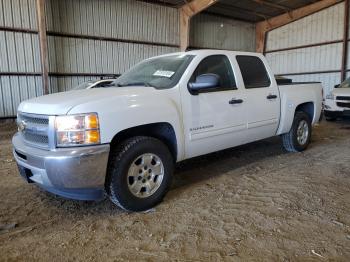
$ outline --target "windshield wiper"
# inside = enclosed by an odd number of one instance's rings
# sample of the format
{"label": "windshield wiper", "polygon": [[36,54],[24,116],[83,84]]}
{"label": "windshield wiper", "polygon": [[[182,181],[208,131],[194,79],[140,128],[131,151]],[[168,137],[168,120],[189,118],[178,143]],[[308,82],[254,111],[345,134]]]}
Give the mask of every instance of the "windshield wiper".
{"label": "windshield wiper", "polygon": [[148,87],[154,87],[154,86],[147,82],[130,82],[132,83],[121,84],[119,83],[115,84],[119,87],[132,86],[136,86],[140,85]]}

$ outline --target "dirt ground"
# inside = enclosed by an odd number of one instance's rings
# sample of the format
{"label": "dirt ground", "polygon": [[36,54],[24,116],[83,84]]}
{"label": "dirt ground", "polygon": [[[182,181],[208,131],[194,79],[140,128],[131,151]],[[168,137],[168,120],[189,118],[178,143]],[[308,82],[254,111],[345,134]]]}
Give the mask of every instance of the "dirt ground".
{"label": "dirt ground", "polygon": [[0,261],[98,261],[166,261],[350,261],[350,120],[331,123],[323,122],[314,129],[312,145],[303,153],[285,153],[278,137],[197,158],[185,162],[178,165],[173,186],[162,204],[147,213],[126,213],[113,206],[107,199],[100,202],[82,202],[63,199],[42,191],[34,185],[25,183],[19,176],[12,156],[10,139],[16,129],[12,122],[0,122]]}

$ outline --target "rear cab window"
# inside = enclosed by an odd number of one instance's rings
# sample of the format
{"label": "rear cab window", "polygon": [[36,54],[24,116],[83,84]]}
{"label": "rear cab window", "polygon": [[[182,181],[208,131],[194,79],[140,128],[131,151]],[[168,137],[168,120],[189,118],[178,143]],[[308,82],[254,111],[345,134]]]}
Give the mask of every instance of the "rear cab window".
{"label": "rear cab window", "polygon": [[236,58],[238,64],[241,72],[244,83],[246,89],[259,88],[265,88],[270,86],[271,85],[271,81],[265,66],[263,62],[259,57],[246,55],[237,55]]}

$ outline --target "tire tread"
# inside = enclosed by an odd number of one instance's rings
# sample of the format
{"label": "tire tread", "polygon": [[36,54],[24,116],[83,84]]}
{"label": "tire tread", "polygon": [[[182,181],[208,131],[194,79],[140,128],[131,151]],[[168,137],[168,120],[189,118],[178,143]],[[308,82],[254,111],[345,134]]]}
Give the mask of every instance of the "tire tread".
{"label": "tire tread", "polygon": [[[105,186],[107,194],[112,202],[113,203],[122,209],[126,211],[136,211],[124,204],[118,200],[115,187],[113,185],[113,176],[110,174],[116,173],[116,171],[119,167],[118,163],[119,164],[123,158],[128,152],[129,150],[137,144],[143,142],[157,143],[162,142],[156,138],[145,136],[136,136],[125,140],[113,149],[111,151],[110,158],[109,158],[107,174]],[[171,156],[170,151],[169,154]]]}
{"label": "tire tread", "polygon": [[[116,169],[117,167],[114,163],[118,163],[126,152],[134,145],[144,140],[146,140],[150,137],[139,136],[137,136],[126,140],[121,143],[116,149],[112,151],[111,158],[115,160],[116,161],[109,161],[109,166],[108,168]],[[111,181],[112,178],[108,177],[110,178],[107,181],[107,185],[109,194],[108,194],[111,201],[115,204],[122,209],[126,211],[129,211],[129,209],[121,204],[119,200],[116,197]]]}
{"label": "tire tread", "polygon": [[[295,114],[293,121],[292,126],[289,132],[285,134],[282,135],[282,139],[283,145],[286,151],[291,152],[299,152],[302,150],[298,150],[293,140],[294,140],[294,132],[296,127],[295,125],[297,124],[296,121],[297,120],[304,117],[310,122],[309,116],[304,112],[302,111],[297,111]],[[312,131],[310,127],[309,133],[310,131],[310,137]]]}

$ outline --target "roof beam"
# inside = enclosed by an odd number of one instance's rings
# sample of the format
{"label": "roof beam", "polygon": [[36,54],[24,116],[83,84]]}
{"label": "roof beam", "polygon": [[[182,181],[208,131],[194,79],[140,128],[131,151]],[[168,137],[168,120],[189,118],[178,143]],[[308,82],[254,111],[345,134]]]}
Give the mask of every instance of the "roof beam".
{"label": "roof beam", "polygon": [[181,51],[185,51],[187,48],[189,44],[189,33],[190,19],[195,15],[206,9],[217,2],[219,0],[194,0],[184,5],[179,8],[180,24],[180,47]]}
{"label": "roof beam", "polygon": [[343,1],[341,0],[322,0],[311,4],[297,9],[275,17],[263,21],[256,24],[256,51],[263,53],[265,46],[265,41],[266,33],[274,29],[290,23],[299,19],[317,12]]}
{"label": "roof beam", "polygon": [[180,11],[181,10],[187,15],[190,17],[194,16],[195,15],[206,9],[217,2],[219,0],[192,0],[192,1],[180,7]]}

